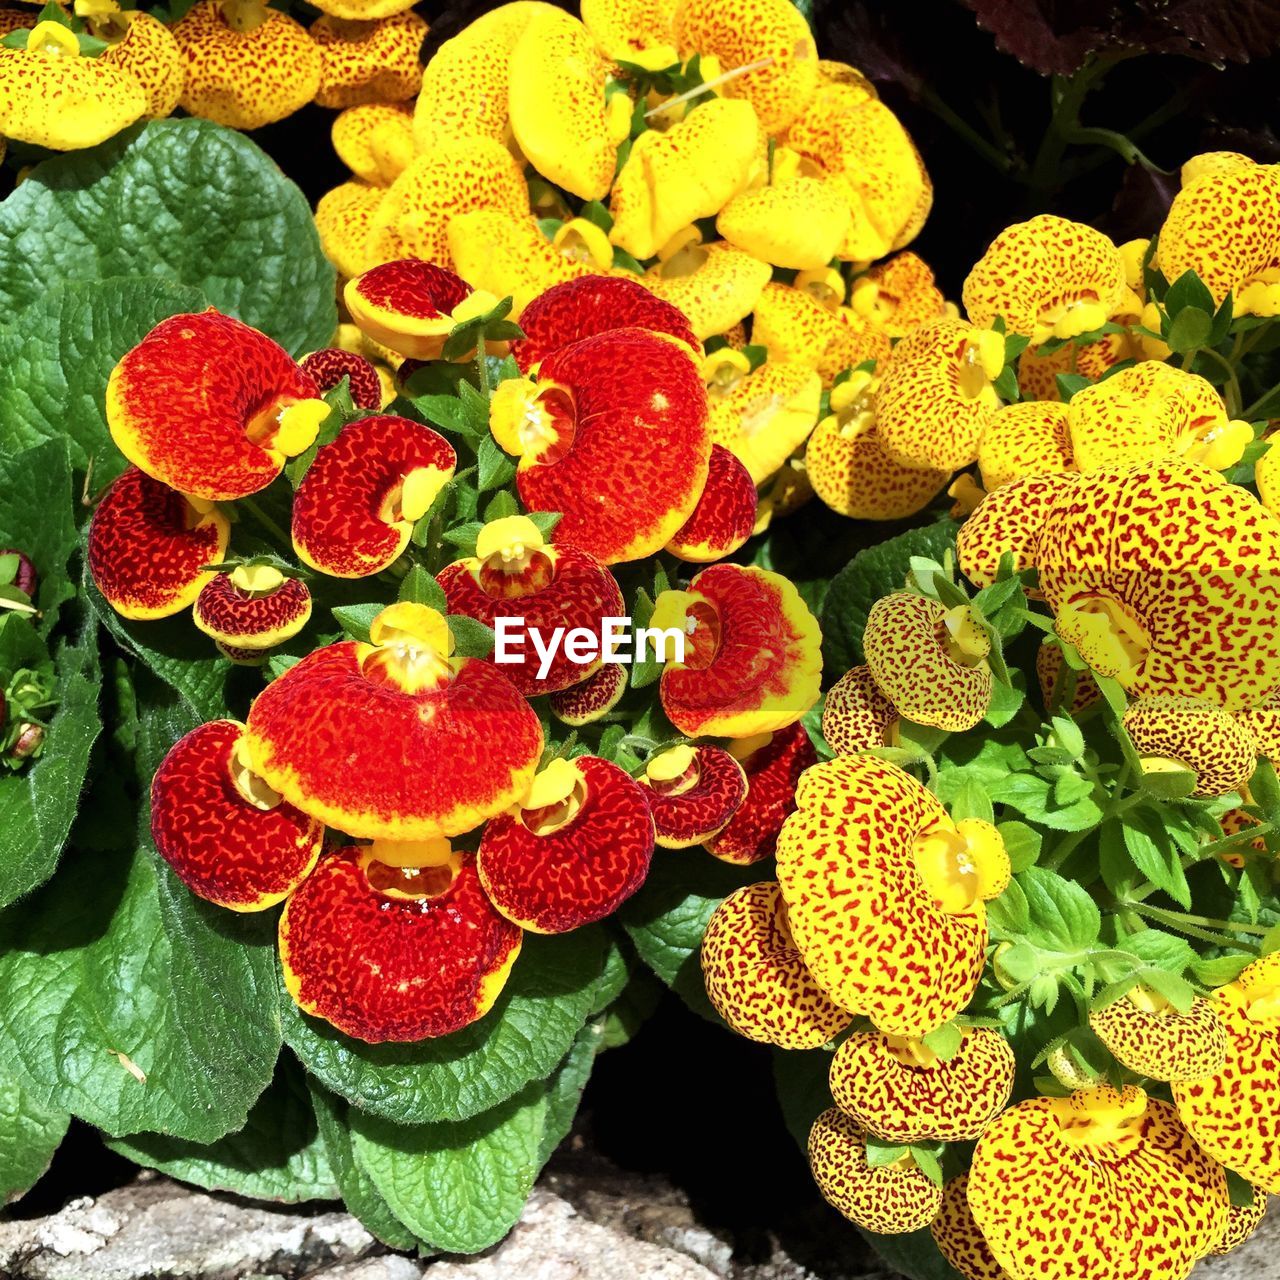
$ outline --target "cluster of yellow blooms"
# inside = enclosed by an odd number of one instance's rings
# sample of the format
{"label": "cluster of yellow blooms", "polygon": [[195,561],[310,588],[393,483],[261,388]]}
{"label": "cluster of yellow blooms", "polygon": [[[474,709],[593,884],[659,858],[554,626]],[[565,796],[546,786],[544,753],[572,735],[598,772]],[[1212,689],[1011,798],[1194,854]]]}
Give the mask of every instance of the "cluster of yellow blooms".
{"label": "cluster of yellow blooms", "polygon": [[[1084,1030],[1107,1056],[1099,1071],[1050,1044],[1035,1064],[1023,1062],[1010,1022],[984,1016],[1026,990],[1001,965],[1011,945],[990,933],[993,903],[1026,902],[1035,886],[1016,884],[1001,827],[951,814],[932,788],[898,765],[922,758],[901,747],[978,729],[992,708],[998,638],[981,610],[919,580],[870,609],[861,645],[865,658],[827,692],[821,727],[832,757],[805,771],[777,843],[775,877],[735,891],[710,916],[700,958],[713,1007],[741,1035],[788,1050],[829,1049],[831,1106],[812,1124],[807,1153],[826,1200],[867,1231],[898,1234],[929,1227],[942,1256],[968,1280],[1178,1280],[1210,1253],[1226,1253],[1251,1235],[1280,1184],[1280,953],[1239,949],[1233,980],[1206,981],[1177,1001],[1138,978],[1105,993],[1082,992]],[[1117,245],[1092,228],[1048,215],[1006,228],[974,267],[962,290],[965,318],[938,316],[903,334],[876,368],[837,381],[830,404],[858,424],[842,471],[814,465],[823,437],[848,441],[839,425],[819,427],[807,446],[813,488],[839,511],[869,484],[901,514],[925,507],[956,475],[957,565],[980,594],[1023,583],[1052,616],[1021,614],[1048,633],[1035,660],[1047,717],[1042,743],[1053,715],[1086,718],[1110,701],[1128,777],[1177,772],[1187,780],[1179,795],[1217,803],[1183,860],[1255,861],[1269,884],[1274,853],[1248,829],[1259,822],[1250,779],[1280,764],[1280,505],[1273,450],[1257,457],[1257,494],[1232,478],[1258,432],[1191,363],[1168,364],[1173,297],[1165,287],[1194,271],[1224,320],[1237,319],[1280,315],[1280,172],[1233,154],[1194,157],[1157,241]],[[1105,939],[1122,949],[1145,925],[1133,914]],[[1048,1056],[1053,1078],[1032,1088],[1021,1073]],[[1163,912],[1192,926],[1231,923]]]}
{"label": "cluster of yellow blooms", "polygon": [[[580,19],[535,0],[519,0],[492,11],[444,44],[428,63],[415,102],[412,89],[350,104],[334,121],[332,141],[353,176],[319,201],[317,221],[325,251],[346,278],[393,259],[416,257],[452,268],[477,289],[514,300],[513,317],[557,283],[593,275],[628,276],[683,311],[707,351],[703,371],[712,403],[712,437],[743,460],[762,493],[760,525],[812,496],[804,465],[805,444],[820,421],[817,470],[840,469],[856,435],[862,380],[837,394],[828,412],[825,391],[863,361],[887,361],[892,341],[946,312],[929,267],[903,248],[920,231],[933,199],[929,179],[911,139],[865,78],[851,66],[820,60],[808,24],[788,0],[689,0],[680,6],[586,0]],[[884,519],[901,513],[872,481],[860,500],[835,499],[845,514]],[[923,503],[940,487],[927,477],[911,486]]]}

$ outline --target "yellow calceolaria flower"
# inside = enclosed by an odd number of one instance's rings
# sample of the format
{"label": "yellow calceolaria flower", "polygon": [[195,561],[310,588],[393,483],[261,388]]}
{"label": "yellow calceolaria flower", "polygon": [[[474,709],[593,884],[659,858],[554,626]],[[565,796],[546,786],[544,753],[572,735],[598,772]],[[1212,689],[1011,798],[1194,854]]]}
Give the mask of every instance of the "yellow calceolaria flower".
{"label": "yellow calceolaria flower", "polygon": [[703,341],[730,330],[753,311],[771,275],[768,264],[726,242],[702,243],[697,227],[689,227],[674,237],[659,253],[659,259],[640,280],[657,296],[679,308],[688,318],[696,336]]}
{"label": "yellow calceolaria flower", "polygon": [[813,367],[828,387],[843,372],[871,360],[881,369],[889,364],[891,343],[887,334],[848,307],[830,308],[815,300],[812,293],[781,283],[769,283],[763,290],[754,310],[752,335],[754,343],[765,346],[771,359],[804,363]]}
{"label": "yellow calceolaria flower", "polygon": [[708,101],[665,132],[647,130],[638,137],[614,183],[611,204],[614,224],[609,236],[612,242],[637,259],[653,258],[681,228],[701,218],[714,216],[750,182],[761,132],[753,109],[747,102],[724,98]]}
{"label": "yellow calceolaria flower", "polygon": [[1138,985],[1115,1001],[1091,1011],[1088,1023],[1120,1064],[1155,1081],[1193,1080],[1216,1074],[1224,1065],[1227,1049],[1227,1032],[1211,1001],[1197,997],[1186,1012],[1178,1010],[1156,991]]}
{"label": "yellow calceolaria flower", "polygon": [[1068,407],[1056,401],[1029,400],[997,408],[979,442],[977,458],[985,489],[990,492],[1022,477],[1039,474],[1072,471],[1076,469],[1071,437]]}
{"label": "yellow calceolaria flower", "polygon": [[0,52],[0,137],[62,151],[91,147],[111,137],[141,117],[147,109],[147,98],[138,79],[103,59],[82,56],[75,33],[58,21],[41,21],[30,30],[25,48]]}
{"label": "yellow calceolaria flower", "polygon": [[865,1132],[839,1108],[830,1108],[818,1117],[811,1129],[806,1150],[811,1172],[823,1197],[844,1216],[867,1231],[890,1235],[916,1231],[928,1225],[939,1212],[942,1190],[924,1173],[908,1150],[890,1164],[873,1166],[868,1161]]}
{"label": "yellow calceolaria flower", "polygon": [[374,223],[373,251],[380,262],[413,256],[450,268],[455,260],[450,245],[451,225],[458,216],[484,210],[500,212],[522,222],[530,219],[528,193],[519,165],[505,148],[491,139],[472,138],[443,142],[413,160],[391,183]]}
{"label": "yellow calceolaria flower", "polygon": [[459,274],[476,289],[484,290],[498,298],[513,297],[512,318],[516,320],[530,302],[553,285],[585,276],[611,272],[612,268],[582,258],[586,239],[567,235],[559,247],[547,240],[536,220],[529,213],[520,218],[506,210],[492,208],[455,215],[448,223],[449,256]]}
{"label": "yellow calceolaria flower", "polygon": [[363,104],[400,102],[414,97],[422,83],[422,71],[418,55],[427,32],[427,23],[411,11],[378,20],[357,21],[322,15],[308,29],[319,48],[322,60],[321,81],[315,100],[319,106],[335,108],[351,107]]}
{"label": "yellow calceolaria flower", "polygon": [[1212,1005],[1227,1034],[1226,1058],[1219,1069],[1196,1079],[1173,1083],[1173,1095],[1179,1114],[1196,1141],[1208,1154],[1262,1190],[1274,1194],[1280,1193],[1280,953],[1272,953],[1246,966],[1237,979],[1213,993]]}
{"label": "yellow calceolaria flower", "polygon": [[946,485],[952,472],[904,465],[885,452],[877,433],[875,404],[878,382],[869,372],[857,371],[832,389],[830,397],[831,414],[820,422],[808,440],[805,457],[807,475],[816,494],[827,506],[841,514],[855,519],[894,520],[909,517],[926,507]]}
{"label": "yellow calceolaria flower", "polygon": [[[1280,522],[1247,491],[1203,467],[1179,461],[1072,477],[1045,513],[1033,551],[1041,589],[1054,612],[1057,634],[1072,643],[1095,671],[1115,678],[1132,694],[1179,694],[1201,698],[1234,712],[1257,705],[1280,685],[1280,640],[1274,622],[1280,610]],[[986,500],[991,503],[1016,488],[1011,484]]]}
{"label": "yellow calceolaria flower", "polygon": [[1119,306],[1126,290],[1124,264],[1118,249],[1108,237],[1086,225],[1051,215],[1042,215],[1008,227],[998,235],[965,280],[962,297],[967,315],[974,324],[986,326],[1001,316],[1009,331],[1029,338],[1035,347],[1052,337],[1068,339],[1101,327]]}
{"label": "yellow calceolaria flower", "polygon": [[1076,393],[1066,410],[1076,466],[1082,471],[1154,462],[1179,456],[1217,470],[1228,470],[1238,463],[1255,436],[1249,423],[1229,419],[1220,395],[1207,380],[1195,374],[1158,361],[1147,361],[1121,371]]}
{"label": "yellow calceolaria flower", "polygon": [[89,33],[107,42],[108,46],[99,56],[100,61],[115,67],[133,77],[141,86],[147,101],[146,116],[153,118],[168,117],[178,105],[185,77],[182,55],[169,28],[150,14],[136,10],[122,10],[115,0],[76,0],[75,13],[84,20]]}
{"label": "yellow calceolaria flower", "polygon": [[851,756],[818,763],[803,774],[796,795],[797,809],[785,822],[777,844],[777,872],[793,937],[806,965],[829,996],[844,1009],[866,1016],[885,1035],[921,1037],[952,1019],[972,998],[984,965],[987,936],[985,901],[1001,893],[1009,882],[1009,861],[998,833],[986,823],[953,822],[936,797],[898,767],[869,756]]}
{"label": "yellow calceolaria flower", "polygon": [[317,203],[315,220],[323,252],[342,277],[356,277],[376,264],[378,259],[372,247],[373,221],[385,194],[384,190],[360,180],[344,182],[325,194]]}
{"label": "yellow calceolaria flower", "polygon": [[405,103],[373,103],[348,108],[340,112],[333,121],[331,137],[335,152],[358,179],[378,187],[388,188],[413,160],[412,109]]}
{"label": "yellow calceolaria flower", "polygon": [[508,107],[512,131],[523,154],[542,176],[585,201],[602,199],[608,194],[616,167],[618,147],[628,134],[632,111],[632,101],[624,94],[605,95],[611,64],[599,54],[583,23],[560,10],[551,8],[534,13],[512,47],[509,64]]}
{"label": "yellow calceolaria flower", "polygon": [[990,1029],[964,1028],[958,1050],[944,1060],[922,1040],[873,1032],[854,1033],[834,1053],[828,1075],[833,1098],[837,1106],[867,1132],[884,1141],[904,1144],[939,1141],[968,1141],[976,1139],[1009,1102],[1017,1066],[1013,1050],[1000,1033]]}
{"label": "yellow calceolaria flower", "polygon": [[582,20],[602,54],[611,60],[631,63],[653,70],[661,70],[678,63],[679,56],[675,46],[674,21],[679,0],[582,0],[580,8]]}
{"label": "yellow calceolaria flower", "polygon": [[720,212],[715,226],[724,239],[762,260],[778,267],[808,270],[823,268],[835,257],[847,235],[852,220],[848,202],[839,185],[823,176],[817,167],[797,153],[781,149],[775,153],[772,173],[764,184],[746,190],[729,201]]}
{"label": "yellow calceolaria flower", "polygon": [[534,16],[553,7],[538,0],[514,0],[486,13],[439,47],[426,67],[414,111],[414,128],[416,147],[421,155],[443,142],[475,138],[486,138],[518,151],[511,133],[508,100],[511,50]]}
{"label": "yellow calceolaria flower", "polygon": [[946,317],[946,303],[929,266],[913,252],[902,252],[869,270],[854,281],[850,297],[850,306],[856,313],[865,317],[892,338],[902,338],[920,326]]}
{"label": "yellow calceolaria flower", "polygon": [[882,380],[877,402],[879,431],[887,450],[904,464],[956,471],[976,461],[980,442],[1001,403],[993,384],[1005,365],[1005,347],[1003,334],[946,318],[918,328],[898,343]]}
{"label": "yellow calceolaria flower", "polygon": [[817,49],[807,21],[790,0],[683,0],[676,8],[674,23],[675,42],[683,60],[698,52],[705,59],[712,56],[723,70],[724,84],[717,89],[730,97],[740,97],[751,103],[765,131],[772,134],[783,129],[805,109],[818,81]]}
{"label": "yellow calceolaria flower", "polygon": [[713,442],[728,448],[747,468],[755,485],[764,483],[808,437],[817,422],[821,399],[821,379],[808,365],[797,363],[768,361],[736,383],[728,394],[714,399],[707,425]]}
{"label": "yellow calceolaria flower", "polygon": [[841,258],[859,262],[871,262],[908,243],[922,227],[932,201],[932,188],[918,153],[905,129],[890,110],[858,81],[833,79],[822,82],[803,114],[793,122],[783,138],[786,147],[803,156],[838,185],[850,214],[848,229],[838,251]]}
{"label": "yellow calceolaria flower", "polygon": [[171,29],[184,58],[185,78],[180,104],[187,112],[233,128],[251,130],[287,117],[312,100],[321,84],[321,51],[306,29],[289,16],[266,6],[261,0],[201,0]]}
{"label": "yellow calceolaria flower", "polygon": [[979,1139],[967,1185],[967,1202],[992,1254],[1012,1280],[1064,1279],[1076,1275],[1104,1275],[1110,1280],[1182,1280],[1221,1237],[1227,1225],[1229,1200],[1224,1169],[1197,1145],[1170,1104],[1148,1097],[1141,1089],[1100,1086],[1075,1092],[1069,1098],[1033,1098],[1020,1102],[996,1119]]}
{"label": "yellow calceolaria flower", "polygon": [[1191,160],[1184,168],[1184,186],[1174,199],[1158,238],[1158,266],[1170,283],[1187,271],[1195,271],[1219,305],[1231,293],[1234,315],[1280,316],[1280,168],[1257,164],[1233,153],[1213,153]]}

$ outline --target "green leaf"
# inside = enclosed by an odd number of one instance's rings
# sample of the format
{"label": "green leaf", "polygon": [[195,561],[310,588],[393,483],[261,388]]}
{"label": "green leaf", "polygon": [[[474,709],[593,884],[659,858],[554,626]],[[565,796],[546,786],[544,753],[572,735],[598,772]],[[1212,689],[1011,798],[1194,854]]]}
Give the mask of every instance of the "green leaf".
{"label": "green leaf", "polygon": [[1175,800],[1187,797],[1194,791],[1198,781],[1195,773],[1187,769],[1180,768],[1172,770],[1159,769],[1153,770],[1144,770],[1139,781],[1142,790],[1157,799],[1163,801]]}
{"label": "green leaf", "polygon": [[47,1169],[68,1128],[70,1117],[66,1111],[44,1105],[7,1073],[0,1080],[0,1205],[5,1205],[18,1198],[34,1185]]}
{"label": "green leaf", "polygon": [[348,638],[365,643],[369,642],[372,622],[385,606],[377,601],[358,604],[337,606],[330,610]]}
{"label": "green leaf", "polygon": [[832,580],[821,611],[825,673],[834,678],[863,661],[862,635],[870,608],[880,597],[904,587],[912,555],[938,559],[954,548],[957,525],[948,519],[903,533],[858,553]]}
{"label": "green leaf", "polygon": [[[193,898],[141,838],[135,842],[126,826],[114,833],[124,846],[107,851],[79,851],[65,862],[57,877],[31,898],[0,913],[0,1054],[41,1105],[69,1111],[114,1136],[148,1130],[208,1143],[244,1126],[253,1103],[270,1081],[280,1044],[273,920],[232,914]],[[169,745],[195,722],[170,699],[147,708],[139,725],[138,779],[145,784]],[[87,812],[111,803],[118,780],[106,774],[102,793],[90,796]],[[140,837],[150,828],[146,810],[139,815]]]}
{"label": "green leaf", "polygon": [[503,995],[488,1015],[470,1026],[445,1038],[414,1043],[367,1044],[347,1037],[323,1021],[303,1015],[289,999],[283,1004],[286,1040],[309,1070],[323,1085],[365,1111],[408,1125],[467,1119],[506,1101],[531,1081],[545,1078],[565,1055],[589,1015],[604,960],[603,931],[593,927],[554,937],[528,935]]}
{"label": "green leaf", "polygon": [[477,1253],[501,1239],[518,1219],[541,1166],[568,1129],[599,1041],[599,1027],[591,1026],[581,1032],[549,1081],[535,1080],[500,1106],[464,1120],[415,1126],[353,1110],[348,1113],[355,1156],[392,1212],[414,1233],[441,1250],[458,1253]]}
{"label": "green leaf", "polygon": [[706,996],[699,960],[703,932],[713,910],[732,890],[767,876],[768,867],[741,867],[721,862],[696,850],[675,852],[662,850],[656,854],[645,884],[623,907],[618,916],[643,961],[696,1012],[713,1021],[719,1021]]}
{"label": "green leaf", "polygon": [[1169,835],[1159,813],[1153,809],[1142,806],[1129,811],[1121,818],[1125,845],[1136,868],[1150,881],[1166,892],[1186,910],[1191,907],[1191,894],[1177,851],[1170,842]]}
{"label": "green leaf", "polygon": [[477,449],[477,483],[479,491],[483,493],[509,484],[514,480],[516,473],[516,463],[499,447],[490,434],[480,439]]}
{"label": "green leaf", "polygon": [[258,1199],[292,1203],[337,1197],[338,1189],[318,1127],[301,1069],[288,1057],[282,1057],[273,1083],[257,1100],[243,1129],[208,1145],[151,1133],[106,1142],[114,1152],[176,1179],[209,1190],[229,1192]]}
{"label": "green leaf", "polygon": [[1009,821],[998,824],[997,828],[1003,839],[1012,869],[1016,874],[1026,870],[1035,864],[1039,857],[1043,842],[1043,836],[1033,828],[1019,821]]}
{"label": "green leaf", "polygon": [[1170,348],[1177,353],[1184,353],[1198,350],[1207,343],[1213,328],[1212,314],[1193,306],[1181,311],[1171,322],[1166,340]]}
{"label": "green leaf", "polygon": [[[67,441],[59,422],[49,435],[55,437],[13,454],[0,452],[0,546],[23,551],[36,567],[38,581],[35,604],[43,615],[37,626],[46,636],[56,623],[59,607],[75,593],[67,568],[77,545],[72,478]],[[0,439],[8,443],[12,438],[6,427],[9,408],[0,400]],[[18,560],[15,555],[12,570],[1,579],[7,584],[12,583]],[[0,368],[0,384],[6,375]]]}
{"label": "green leaf", "polygon": [[1187,309],[1197,309],[1211,317],[1215,312],[1216,306],[1212,294],[1194,270],[1188,270],[1171,283],[1163,299],[1164,309],[1172,322]]}
{"label": "green leaf", "polygon": [[422,565],[414,564],[401,582],[397,597],[398,601],[415,603],[425,605],[442,613],[447,613],[448,604],[446,595],[434,577]]}
{"label": "green leaf", "polygon": [[954,1057],[961,1047],[963,1039],[961,1028],[953,1021],[945,1024],[926,1034],[924,1038],[925,1045],[940,1058],[945,1061]]}
{"label": "green leaf", "polygon": [[1085,889],[1053,872],[1036,867],[1021,874],[1016,880],[1027,900],[1030,922],[1029,934],[1033,941],[1042,942],[1059,951],[1070,951],[1088,948],[1097,941],[1101,927],[1101,917],[1097,906]]}
{"label": "green leaf", "polygon": [[[16,773],[0,773],[0,906],[7,906],[48,879],[53,872],[77,811],[93,745],[101,730],[98,702],[101,680],[96,643],[96,628],[89,626],[76,646],[65,642],[55,650],[58,707],[49,723],[42,754],[28,767]],[[40,644],[26,619],[13,616],[0,620],[0,655],[8,643],[19,639]]]}
{"label": "green leaf", "polygon": [[51,281],[100,282],[116,277],[137,276],[201,287],[211,305],[267,333],[296,356],[326,345],[336,330],[335,271],[323,256],[308,200],[269,157],[245,135],[202,119],[162,119],[133,127],[100,146],[42,161],[0,206],[0,304],[10,314],[44,297]]}
{"label": "green leaf", "polygon": [[348,1107],[344,1100],[324,1089],[308,1076],[307,1081],[317,1124],[338,1189],[347,1208],[375,1238],[391,1248],[403,1251],[430,1249],[395,1216],[356,1157],[348,1119]]}
{"label": "green leaf", "polygon": [[869,1136],[866,1140],[866,1157],[868,1166],[872,1168],[881,1168],[893,1165],[905,1154],[910,1150],[906,1144],[891,1143]]}
{"label": "green leaf", "polygon": [[225,713],[227,701],[227,685],[235,669],[234,664],[220,655],[209,638],[196,630],[186,615],[159,620],[138,622],[122,619],[102,597],[85,565],[82,581],[82,591],[100,622],[123,649],[132,654],[159,679],[175,690],[195,720],[213,719]]}
{"label": "green leaf", "polygon": [[488,658],[493,652],[495,645],[495,633],[493,629],[480,621],[464,615],[449,615],[448,624],[455,641],[454,654],[458,657]]}
{"label": "green leaf", "polygon": [[[82,470],[94,459],[94,486],[99,489],[128,465],[109,437],[104,412],[104,391],[113,366],[161,320],[178,313],[201,310],[208,304],[200,291],[155,280],[115,279],[107,281],[67,283],[50,290],[42,280],[39,291],[12,304],[19,309],[0,333],[0,439],[7,450],[18,450],[52,440],[67,441],[73,466]],[[0,298],[3,294],[3,262],[13,245],[0,231]],[[11,204],[26,190],[27,183],[0,205],[0,227]],[[31,482],[37,493],[58,476],[34,477]],[[26,499],[4,484],[5,496],[21,506]],[[12,462],[6,464],[6,481],[12,474]]]}
{"label": "green leaf", "polygon": [[1197,961],[1196,952],[1186,940],[1155,928],[1147,928],[1125,938],[1121,944],[1123,949],[1136,955],[1147,965],[1180,974]]}
{"label": "green leaf", "polygon": [[1091,380],[1083,375],[1067,373],[1056,374],[1056,386],[1060,399],[1065,403],[1069,403],[1073,396],[1085,387],[1091,385]]}
{"label": "green leaf", "polygon": [[1234,981],[1240,973],[1255,957],[1248,954],[1237,954],[1195,960],[1191,965],[1192,974],[1197,981],[1210,988],[1215,988]]}

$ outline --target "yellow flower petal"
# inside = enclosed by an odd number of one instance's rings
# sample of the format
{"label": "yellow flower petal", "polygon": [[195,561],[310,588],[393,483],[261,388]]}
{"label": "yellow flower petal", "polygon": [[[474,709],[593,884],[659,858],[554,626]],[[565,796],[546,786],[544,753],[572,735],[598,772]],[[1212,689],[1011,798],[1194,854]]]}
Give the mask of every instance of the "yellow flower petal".
{"label": "yellow flower petal", "polygon": [[667,131],[648,130],[635,140],[627,160],[614,183],[611,205],[614,222],[610,235],[611,241],[639,260],[652,257],[684,226],[716,213],[749,182],[758,145],[759,126],[750,104],[729,99],[716,99],[703,105]]}
{"label": "yellow flower petal", "polygon": [[351,107],[363,104],[399,102],[413,97],[419,90],[423,76],[419,55],[428,24],[415,14],[409,11],[379,20],[355,21],[325,15],[313,22],[308,30],[320,49],[322,60],[321,84],[314,100],[321,106],[335,108]]}
{"label": "yellow flower petal", "polygon": [[334,148],[341,160],[363,181],[379,187],[389,187],[413,159],[412,111],[408,104],[375,103],[347,108],[335,117],[331,133]]}

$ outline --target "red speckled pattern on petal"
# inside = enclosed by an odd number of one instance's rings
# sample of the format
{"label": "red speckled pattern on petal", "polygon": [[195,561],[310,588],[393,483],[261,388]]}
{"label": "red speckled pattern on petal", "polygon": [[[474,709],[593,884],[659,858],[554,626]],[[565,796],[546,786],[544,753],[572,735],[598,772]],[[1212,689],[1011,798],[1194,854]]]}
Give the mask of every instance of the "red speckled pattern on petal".
{"label": "red speckled pattern on petal", "polygon": [[184,493],[215,501],[247,496],[267,486],[280,473],[284,458],[269,445],[256,443],[245,433],[256,417],[319,394],[315,384],[273,340],[241,322],[212,311],[174,316],[161,322],[119,362],[111,376],[106,393],[107,420],[113,439],[128,459],[149,474]]}
{"label": "red speckled pattern on petal", "polygon": [[222,516],[212,511],[193,528],[186,522],[195,515],[184,497],[132,467],[115,480],[95,510],[90,527],[88,546],[89,569],[99,590],[117,612],[126,617],[143,619],[165,617],[190,605],[211,576],[202,567],[222,560],[228,544],[230,527]]}
{"label": "red speckled pattern on petal", "polygon": [[339,829],[363,838],[424,839],[466,832],[512,803],[527,789],[542,751],[543,735],[536,715],[498,668],[477,658],[458,661],[452,680],[441,688],[412,694],[365,678],[360,668],[358,643],[344,641],[315,651],[267,686],[251,707],[248,723],[254,768],[283,796]]}
{"label": "red speckled pattern on petal", "polygon": [[401,417],[385,415],[359,419],[345,426],[334,441],[320,448],[294,496],[291,531],[296,552],[307,564],[335,577],[363,577],[379,572],[401,555],[411,533],[412,521],[389,522],[381,515],[392,492],[414,469],[433,468],[441,473],[442,484],[452,477],[457,456],[446,440],[428,427]]}
{"label": "red speckled pattern on petal", "polygon": [[587,338],[548,356],[540,367],[539,380],[567,388],[575,408],[571,445],[560,459],[546,464],[523,458],[516,480],[520,496],[528,510],[563,512],[555,533],[556,543],[579,546],[608,565],[656,553],[690,515],[705,484],[710,456],[705,388],[693,359],[675,343],[643,330],[625,329]]}
{"label": "red speckled pattern on petal", "polygon": [[586,680],[550,696],[549,703],[552,713],[565,724],[576,726],[587,724],[607,714],[620,700],[627,688],[627,667],[611,663],[603,666]]}
{"label": "red speckled pattern on petal", "polygon": [[386,896],[370,886],[359,849],[348,847],[324,858],[310,879],[292,896],[279,924],[281,960],[289,990],[302,1009],[326,1019],[344,1033],[369,1042],[412,1041],[449,1034],[478,1019],[491,1007],[520,949],[522,932],[496,912],[481,888],[473,856],[464,854],[452,884],[438,897],[405,899]]}
{"label": "red speckled pattern on petal", "polygon": [[755,525],[757,501],[756,489],[746,466],[724,446],[715,443],[712,448],[707,482],[693,512],[668,545],[667,550],[682,560],[700,563],[721,559],[741,547],[752,534]]}
{"label": "red speckled pattern on petal", "polygon": [[[707,666],[669,664],[660,680],[660,698],[666,714],[685,735],[746,736],[783,727],[800,719],[818,698],[821,663],[818,625],[790,582],[767,571],[728,564],[709,567],[694,578],[689,588],[695,618],[702,609],[714,612],[713,651]],[[704,618],[697,618],[702,632]]]}
{"label": "red speckled pattern on petal", "polygon": [[417,258],[406,258],[383,264],[364,273],[356,283],[356,292],[367,305],[385,313],[419,319],[431,319],[448,316],[473,290],[452,271]]}
{"label": "red speckled pattern on petal", "polygon": [[232,780],[232,754],[243,732],[243,726],[230,720],[215,720],[192,730],[171,748],[153,778],[151,792],[151,831],[157,849],[186,886],[202,898],[234,910],[263,910],[284,898],[306,877],[319,853],[324,827],[284,801],[265,811],[247,801]]}
{"label": "red speckled pattern on petal", "polygon": [[748,782],[748,795],[724,830],[705,846],[713,855],[724,861],[743,865],[755,863],[774,854],[778,836],[786,819],[796,808],[796,790],[801,774],[817,761],[817,754],[802,724],[798,723],[773,734],[771,741],[754,752],[742,762]]}
{"label": "red speckled pattern on petal", "polygon": [[583,338],[623,328],[632,327],[669,335],[683,342],[695,352],[702,348],[682,311],[659,298],[638,281],[620,277],[588,276],[556,284],[532,301],[521,314],[521,325],[527,337],[512,344],[512,354],[523,374],[557,350]]}
{"label": "red speckled pattern on petal", "polygon": [[695,749],[697,781],[685,791],[665,790],[643,779],[657,834],[657,842],[664,848],[682,848],[705,842],[722,832],[747,798],[748,781],[742,765],[727,751],[718,746],[702,745]]}
{"label": "red speckled pattern on petal", "polygon": [[336,348],[325,348],[311,354],[302,361],[301,367],[315,382],[321,393],[335,389],[345,377],[349,379],[349,388],[353,403],[359,408],[376,411],[382,407],[382,388],[376,368],[368,359],[356,353]]}
{"label": "red speckled pattern on petal", "polygon": [[264,595],[253,595],[235,586],[230,574],[220,573],[211,579],[201,591],[193,609],[193,619],[197,627],[212,638],[234,649],[260,649],[280,643],[294,635],[304,626],[311,613],[310,591],[300,579],[288,578],[274,591]]}
{"label": "red speckled pattern on petal", "polygon": [[[522,618],[525,633],[536,630],[549,637],[556,628],[586,628],[599,638],[602,618],[627,616],[622,596],[614,576],[589,554],[572,547],[554,547],[554,577],[544,589],[521,596],[497,598],[486,593],[478,579],[479,561],[463,559],[445,567],[436,577],[448,600],[450,613],[466,615],[493,627],[497,617]],[[599,660],[583,664],[571,661],[562,645],[552,659],[547,675],[540,680],[537,675],[541,660],[530,642],[525,642],[522,662],[498,664],[510,681],[527,697],[564,690],[592,675],[601,665]]]}
{"label": "red speckled pattern on petal", "polygon": [[543,836],[529,830],[519,816],[504,812],[486,825],[477,857],[481,880],[499,910],[528,929],[542,933],[561,933],[601,919],[613,912],[643,884],[654,850],[654,827],[643,789],[623,769],[603,759],[584,755],[571,762],[582,774],[585,796],[581,808],[569,823]]}

